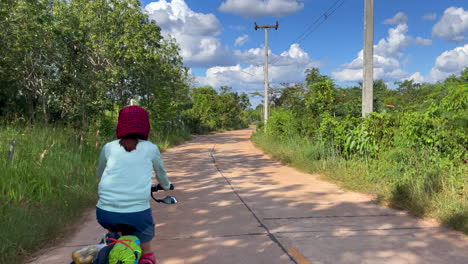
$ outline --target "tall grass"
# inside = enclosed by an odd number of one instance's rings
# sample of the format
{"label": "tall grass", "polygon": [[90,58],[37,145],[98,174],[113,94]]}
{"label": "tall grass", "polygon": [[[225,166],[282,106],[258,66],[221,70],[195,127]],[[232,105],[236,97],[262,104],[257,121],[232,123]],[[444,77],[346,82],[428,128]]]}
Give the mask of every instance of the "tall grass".
{"label": "tall grass", "polygon": [[442,162],[443,158],[437,156],[437,162],[430,158],[437,154],[428,155],[424,150],[388,151],[373,158],[345,157],[339,155],[334,148],[319,140],[313,140],[297,136],[285,137],[279,139],[258,131],[252,138],[254,143],[275,158],[283,162],[310,173],[319,173],[324,178],[330,180],[347,189],[369,193],[375,195],[377,201],[384,203],[396,208],[404,209],[417,216],[424,217],[433,217],[453,228],[468,234],[468,188],[467,169],[465,165],[457,166],[448,161]]}
{"label": "tall grass", "polygon": [[[95,171],[97,159],[102,144],[112,139],[113,133],[102,133],[97,143],[96,130],[82,135],[69,128],[33,127],[5,127],[0,129],[0,241],[0,263],[22,263],[23,258],[38,249],[47,245],[59,234],[64,232],[68,226],[79,218],[85,208],[89,208],[95,204],[97,197],[97,180],[95,176]],[[150,138],[163,150],[190,137],[187,129],[174,129],[158,133],[153,131]],[[12,140],[16,140],[16,146],[13,158],[8,165],[6,157]]]}
{"label": "tall grass", "polygon": [[[0,153],[2,153],[0,163],[0,212],[1,216],[0,221],[0,263],[19,263],[23,256],[44,245],[53,237],[63,230],[65,224],[79,217],[85,207],[91,206],[96,201],[96,184],[95,169],[97,149],[92,135],[83,135],[83,142],[81,136],[66,128],[44,128],[38,127],[22,128],[8,127],[0,129]],[[10,164],[7,163],[5,158],[12,140],[16,140],[16,148]]]}
{"label": "tall grass", "polygon": [[161,151],[164,151],[170,147],[176,145],[180,144],[185,141],[190,139],[191,136],[189,128],[184,126],[184,127],[164,129],[160,130],[160,132],[154,132],[153,138],[148,139],[157,145]]}

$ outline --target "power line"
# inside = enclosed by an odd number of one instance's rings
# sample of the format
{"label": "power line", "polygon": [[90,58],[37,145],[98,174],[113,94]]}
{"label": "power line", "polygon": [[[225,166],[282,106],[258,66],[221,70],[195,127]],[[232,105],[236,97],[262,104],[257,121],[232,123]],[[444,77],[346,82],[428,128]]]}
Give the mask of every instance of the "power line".
{"label": "power line", "polygon": [[317,28],[331,17],[340,7],[344,4],[345,0],[342,0],[340,4],[329,13],[324,13],[322,16],[324,19],[314,28],[306,35],[300,40],[297,42],[299,43],[303,41],[309,37]]}
{"label": "power line", "polygon": [[[300,43],[306,39],[314,32],[326,21],[344,4],[345,0],[337,0],[320,16],[308,27],[306,31],[305,31],[298,37],[287,46],[290,46],[295,43]],[[272,65],[276,62],[281,58],[281,56],[277,56],[276,58],[272,60],[270,64],[272,64]]]}
{"label": "power line", "polygon": [[240,71],[244,73],[248,74],[252,76],[256,76],[253,74],[248,72],[241,69]]}
{"label": "power line", "polygon": [[[343,5],[346,0],[336,0],[333,4],[326,9],[322,14],[313,21],[313,23],[308,26],[301,34],[288,44],[288,47],[295,43],[300,43],[306,39],[314,32],[326,21]],[[274,63],[281,59],[281,55],[279,55],[269,63],[273,66]],[[256,76],[255,75],[246,71],[242,70],[240,71],[243,72],[252,76]],[[254,65],[257,66],[261,66],[259,65]]]}
{"label": "power line", "polygon": [[[308,31],[312,29],[312,30],[316,30],[311,28],[315,27],[313,26],[320,22],[321,23],[326,20],[332,15],[327,13],[333,8],[341,1],[341,3],[339,7],[343,4],[345,0],[337,0],[324,12],[310,25],[295,39],[287,46],[289,46],[298,41],[302,38],[304,37],[305,40],[306,36],[306,33],[308,36]],[[319,21],[323,18],[322,22]]]}

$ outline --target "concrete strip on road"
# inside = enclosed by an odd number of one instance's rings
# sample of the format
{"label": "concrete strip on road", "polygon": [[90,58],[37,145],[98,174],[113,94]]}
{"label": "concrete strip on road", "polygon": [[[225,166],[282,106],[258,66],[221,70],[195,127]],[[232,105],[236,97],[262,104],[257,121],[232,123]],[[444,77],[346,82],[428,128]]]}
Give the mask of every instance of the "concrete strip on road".
{"label": "concrete strip on road", "polygon": [[402,212],[374,204],[370,196],[352,192],[346,192],[335,185],[319,179],[317,175],[303,173],[274,161],[253,146],[249,140],[250,134],[248,130],[219,134],[214,155],[223,175],[228,179],[256,215],[282,245],[287,248],[293,248],[301,252],[310,263],[468,263],[468,240],[463,234],[446,229],[434,221],[416,219]]}
{"label": "concrete strip on road", "polygon": [[[371,202],[371,197],[357,193],[343,191],[335,185],[318,179],[317,175],[306,174],[285,166],[271,159],[253,146],[249,139],[252,130],[248,129],[205,136],[198,136],[192,141],[171,149],[163,154],[170,177],[177,189],[169,194],[176,196],[180,203],[173,205],[153,204],[153,213],[157,222],[156,237],[153,243],[160,264],[202,263],[206,264],[233,263],[257,264],[295,263],[377,263],[468,263],[468,241],[465,236],[445,228],[433,221],[417,220],[402,212],[376,205]],[[67,263],[73,250],[82,245],[95,243],[104,232],[95,221],[94,212],[90,211],[81,229],[69,240],[35,259],[32,263]]]}

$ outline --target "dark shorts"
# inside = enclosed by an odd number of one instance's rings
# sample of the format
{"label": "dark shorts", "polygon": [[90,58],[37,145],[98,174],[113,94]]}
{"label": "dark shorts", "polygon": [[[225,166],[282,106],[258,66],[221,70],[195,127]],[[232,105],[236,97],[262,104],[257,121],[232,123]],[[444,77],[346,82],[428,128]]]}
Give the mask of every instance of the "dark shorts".
{"label": "dark shorts", "polygon": [[140,212],[130,213],[120,213],[107,211],[96,207],[96,215],[98,223],[104,228],[110,230],[114,231],[115,228],[120,225],[125,225],[130,227],[134,227],[130,231],[128,235],[134,235],[138,237],[142,243],[151,241],[155,234],[155,227],[153,219],[152,214],[151,208]]}

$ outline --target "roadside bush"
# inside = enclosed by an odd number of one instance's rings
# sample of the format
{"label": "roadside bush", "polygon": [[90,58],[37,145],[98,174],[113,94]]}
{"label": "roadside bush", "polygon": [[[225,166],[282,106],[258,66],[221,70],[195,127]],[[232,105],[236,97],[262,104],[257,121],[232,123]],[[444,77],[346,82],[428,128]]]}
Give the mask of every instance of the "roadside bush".
{"label": "roadside bush", "polygon": [[275,109],[270,116],[268,120],[267,127],[267,133],[272,136],[284,139],[285,138],[297,135],[298,133],[298,125],[294,116],[292,112],[287,110],[281,109]]}
{"label": "roadside bush", "polygon": [[[381,113],[373,113],[364,118],[351,115],[343,116],[339,105],[332,105],[336,101],[350,102],[355,99],[345,98],[333,98],[331,91],[333,85],[316,71],[309,72],[307,81],[311,84],[304,100],[308,108],[301,112],[294,112],[292,108],[274,108],[265,134],[260,129],[253,137],[254,142],[278,159],[309,172],[318,173],[348,188],[373,193],[379,201],[385,201],[397,208],[406,209],[415,215],[435,217],[454,228],[468,233],[468,175],[466,166],[468,141],[468,68],[461,78],[449,77],[445,82],[433,85],[427,84],[421,85],[408,81],[403,82],[395,92],[386,90],[384,83],[380,81],[379,100],[389,102],[401,100],[402,107],[387,108],[381,104]],[[350,93],[339,90],[334,95],[355,95],[355,89]]]}

